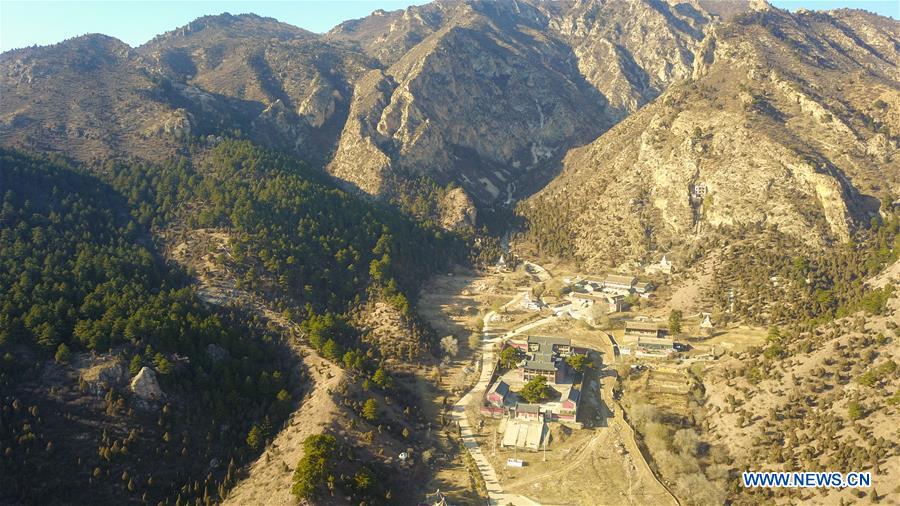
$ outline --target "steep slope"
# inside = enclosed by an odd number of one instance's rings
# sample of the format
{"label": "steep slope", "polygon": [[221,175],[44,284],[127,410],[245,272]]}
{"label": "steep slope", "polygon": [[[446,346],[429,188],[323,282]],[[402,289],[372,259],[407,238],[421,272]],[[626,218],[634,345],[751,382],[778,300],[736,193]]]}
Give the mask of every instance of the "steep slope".
{"label": "steep slope", "polygon": [[288,374],[294,364],[252,320],[231,309],[212,310],[201,302],[184,273],[165,264],[122,194],[97,178],[41,158],[0,150],[0,201],[0,448],[0,504],[41,504],[56,503],[129,504],[182,501],[221,496],[234,481],[234,468],[257,454],[257,447],[242,448],[252,425],[277,426],[291,408],[291,396],[299,394],[300,378]]}
{"label": "steep slope", "polygon": [[704,42],[690,81],[677,85],[589,145],[569,152],[562,175],[520,207],[530,222],[529,241],[543,252],[576,258],[591,266],[613,265],[623,261],[647,259],[649,253],[700,245],[718,231],[746,227],[774,227],[813,246],[848,240],[854,231],[879,213],[879,199],[894,199],[900,192],[900,159],[897,154],[900,100],[898,23],[856,11],[790,14],[773,8],[737,16],[733,22],[716,28]]}
{"label": "steep slope", "polygon": [[139,48],[139,52],[158,65],[161,72],[173,81],[181,83],[189,90],[198,90],[249,102],[258,116],[251,118],[246,130],[258,141],[291,150],[316,164],[323,164],[345,121],[354,79],[376,65],[374,61],[345,44],[325,42],[317,35],[270,18],[263,18],[250,14],[235,16],[224,14],[200,18],[183,27],[159,36]]}
{"label": "steep slope", "polygon": [[[862,490],[867,500],[892,504],[897,502],[900,459],[896,422],[900,400],[897,367],[900,356],[897,325],[900,301],[894,296],[877,315],[862,313],[838,320],[790,338],[777,338],[769,346],[783,348],[781,354],[742,353],[707,368],[704,374],[706,397],[703,438],[711,444],[726,448],[736,469],[785,471],[819,469],[842,472],[867,471],[872,473],[872,488]],[[741,495],[734,498],[738,504],[783,501],[823,504],[851,503],[864,496],[851,489],[749,489],[734,487]]]}
{"label": "steep slope", "polygon": [[326,39],[357,44],[367,55],[377,59],[384,67],[394,63],[405,53],[428,36],[438,30],[444,22],[448,14],[453,8],[453,4],[448,2],[435,2],[421,6],[412,6],[406,9],[388,12],[380,9],[375,11],[367,17],[343,22],[339,24],[326,34]]}
{"label": "steep slope", "polygon": [[0,140],[4,145],[30,146],[38,149],[61,151],[84,160],[106,157],[118,152],[127,151],[139,156],[153,157],[156,152],[172,150],[179,143],[178,138],[192,133],[192,121],[186,110],[159,100],[155,85],[141,59],[130,47],[116,39],[100,35],[87,35],[52,46],[17,50],[0,55],[0,87],[3,91],[3,98],[0,102]]}
{"label": "steep slope", "polygon": [[373,194],[390,194],[399,179],[426,177],[442,185],[456,183],[481,204],[509,204],[516,194],[527,194],[539,188],[556,169],[565,151],[594,137],[655,96],[670,83],[691,73],[693,54],[714,16],[694,5],[650,1],[634,2],[489,2],[475,0],[464,2],[438,2],[391,13],[379,12],[368,18],[338,25],[327,37],[354,42],[389,67],[370,72],[357,83],[347,123],[329,172]]}
{"label": "steep slope", "polygon": [[[89,36],[46,47],[13,51],[0,56],[0,70],[5,96],[0,108],[0,140],[4,145],[59,150],[86,162],[121,155],[162,160],[196,137],[241,135],[266,145],[289,151],[370,193],[394,197],[431,185],[460,187],[438,207],[452,207],[448,201],[461,202],[449,214],[475,205],[511,204],[517,197],[535,192],[557,171],[564,152],[592,139],[690,73],[699,43],[718,17],[695,2],[581,0],[573,2],[442,0],[431,4],[346,22],[322,37],[259,15],[223,15],[203,17],[134,49],[113,39]],[[436,221],[457,222],[446,215]]]}
{"label": "steep slope", "polygon": [[618,117],[624,117],[656,97],[672,83],[690,76],[697,47],[704,36],[704,32],[713,21],[713,15],[695,3],[685,2],[599,2],[588,0],[579,0],[558,19],[551,20],[550,26],[570,43],[578,60],[579,69],[586,79],[605,96]]}
{"label": "steep slope", "polygon": [[[367,466],[380,477],[364,488],[337,482],[351,497],[383,497],[388,488],[418,494],[419,480],[401,483],[399,463],[388,457],[412,447],[422,451],[430,444],[417,393],[394,384],[388,364],[431,360],[436,336],[418,322],[413,311],[419,281],[465,257],[463,246],[456,238],[398,215],[393,209],[335,188],[325,176],[293,159],[242,141],[226,141],[162,165],[131,163],[104,164],[101,178],[84,169],[53,164],[46,159],[0,149],[0,375],[0,503],[56,503],[67,497],[77,502],[124,503],[222,500],[241,475],[238,467],[257,457],[301,397],[307,366],[319,367],[326,358],[339,377],[336,391],[317,389],[313,400],[340,403],[341,415],[317,412],[327,429],[357,449],[354,467]],[[383,408],[365,416],[362,406],[371,398]],[[275,471],[290,484],[290,475],[279,465]],[[301,414],[324,406],[300,406]]]}
{"label": "steep slope", "polygon": [[385,71],[373,71],[359,82],[337,154],[328,169],[334,174],[355,183],[370,193],[389,193],[391,178],[404,173],[427,175],[442,184],[457,182],[484,203],[506,195],[508,183],[524,172],[538,167],[574,136],[596,134],[604,127],[602,99],[585,85],[573,64],[568,48],[546,36],[535,22],[514,29],[502,26],[478,8],[490,9],[490,5],[458,4],[449,23],[417,45]]}
{"label": "steep slope", "polygon": [[171,155],[189,140],[204,136],[240,133],[261,143],[296,153],[316,165],[325,164],[345,120],[352,92],[351,81],[372,67],[370,59],[357,51],[337,44],[323,43],[318,36],[275,20],[251,15],[204,17],[134,49],[115,39],[97,35],[76,38],[51,46],[11,51],[0,56],[0,84],[5,92],[0,108],[0,139],[3,145],[56,150],[85,161],[125,155],[160,161]]}

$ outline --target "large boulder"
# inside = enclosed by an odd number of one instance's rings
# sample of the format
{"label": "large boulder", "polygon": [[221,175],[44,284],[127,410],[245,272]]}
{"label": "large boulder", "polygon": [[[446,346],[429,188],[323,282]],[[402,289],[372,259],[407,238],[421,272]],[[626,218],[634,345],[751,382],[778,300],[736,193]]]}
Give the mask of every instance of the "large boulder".
{"label": "large boulder", "polygon": [[155,372],[151,369],[145,366],[138,373],[132,380],[130,386],[132,393],[136,396],[138,400],[142,401],[147,404],[156,402],[164,399],[164,394],[158,383]]}

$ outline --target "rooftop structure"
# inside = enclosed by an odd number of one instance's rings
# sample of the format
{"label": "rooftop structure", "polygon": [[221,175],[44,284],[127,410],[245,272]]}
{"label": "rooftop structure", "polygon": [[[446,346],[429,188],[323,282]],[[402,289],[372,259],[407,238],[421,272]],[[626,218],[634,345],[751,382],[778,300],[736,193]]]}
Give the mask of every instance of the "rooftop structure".
{"label": "rooftop structure", "polygon": [[528,336],[528,352],[555,353],[562,355],[567,355],[571,353],[571,339],[558,337],[540,336]]}
{"label": "rooftop structure", "polygon": [[580,390],[574,387],[570,387],[561,391],[561,396],[558,401],[546,402],[541,405],[545,420],[575,422],[577,415],[578,404],[580,400]]}
{"label": "rooftop structure", "polygon": [[630,321],[625,324],[624,336],[629,337],[634,337],[639,338],[644,337],[657,338],[662,337],[665,333],[665,331],[659,328],[658,324],[651,322]]}
{"label": "rooftop structure", "polygon": [[653,283],[645,282],[637,282],[634,286],[634,291],[639,294],[644,294],[653,291],[654,287]]}
{"label": "rooftop structure", "polygon": [[527,360],[525,363],[524,368],[531,371],[556,372],[557,368],[554,362],[541,360]]}
{"label": "rooftop structure", "polygon": [[643,337],[639,337],[637,341],[636,347],[650,352],[669,353],[674,351],[674,343],[672,339],[668,338]]}
{"label": "rooftop structure", "polygon": [[545,436],[546,429],[546,425],[543,421],[535,420],[530,421],[518,419],[510,419],[507,422],[502,441],[502,446],[509,448],[515,447],[538,451]]}
{"label": "rooftop structure", "polygon": [[500,380],[495,383],[486,396],[486,400],[494,407],[502,407],[504,406],[510,391],[509,386],[506,382]]}
{"label": "rooftop structure", "polygon": [[536,404],[518,403],[517,402],[516,409],[518,413],[533,414],[538,414],[540,411],[540,406]]}
{"label": "rooftop structure", "polygon": [[612,274],[608,274],[602,283],[604,288],[608,288],[629,291],[633,288],[636,278],[632,276],[628,276]]}

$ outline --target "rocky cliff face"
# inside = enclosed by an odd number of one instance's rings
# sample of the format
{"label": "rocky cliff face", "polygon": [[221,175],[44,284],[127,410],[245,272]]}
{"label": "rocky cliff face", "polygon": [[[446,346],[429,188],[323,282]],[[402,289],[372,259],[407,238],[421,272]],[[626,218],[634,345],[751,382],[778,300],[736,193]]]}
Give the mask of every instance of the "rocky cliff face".
{"label": "rocky cliff face", "polygon": [[636,2],[579,0],[559,17],[551,20],[550,25],[557,33],[570,43],[577,58],[579,70],[586,80],[607,98],[611,107],[619,117],[623,117],[655,98],[673,82],[690,76],[696,50],[707,29],[713,21],[713,16],[697,3]]}
{"label": "rocky cliff face", "polygon": [[336,39],[356,41],[367,53],[390,66],[370,72],[356,85],[348,119],[328,171],[372,194],[390,194],[391,187],[384,185],[395,173],[423,175],[443,184],[456,183],[482,204],[510,204],[517,195],[536,189],[554,173],[564,152],[593,138],[661,92],[670,83],[691,74],[694,53],[713,17],[697,5],[674,6],[663,2],[588,1],[552,3],[471,1],[467,2],[439,2],[394,13],[379,13],[369,18],[340,25],[329,36]]}
{"label": "rocky cliff face", "polygon": [[326,42],[319,36],[273,19],[249,15],[233,16],[225,14],[200,18],[183,27],[159,36],[138,49],[166,77],[194,88],[231,99],[243,105],[247,111],[245,121],[247,133],[265,143],[291,150],[317,165],[324,164],[345,121],[354,80],[375,66],[371,59],[344,44]]}
{"label": "rocky cliff face", "polygon": [[825,14],[803,13],[796,16],[772,9],[739,16],[735,21],[713,30],[703,43],[690,80],[672,87],[661,97],[585,147],[569,153],[562,175],[522,206],[523,212],[533,220],[532,240],[549,248],[547,232],[556,225],[572,236],[566,252],[592,265],[607,265],[699,241],[719,227],[772,227],[818,246],[848,239],[856,227],[867,225],[878,209],[878,199],[897,194],[900,171],[896,118],[900,102],[898,78],[897,25],[882,18],[848,11]]}

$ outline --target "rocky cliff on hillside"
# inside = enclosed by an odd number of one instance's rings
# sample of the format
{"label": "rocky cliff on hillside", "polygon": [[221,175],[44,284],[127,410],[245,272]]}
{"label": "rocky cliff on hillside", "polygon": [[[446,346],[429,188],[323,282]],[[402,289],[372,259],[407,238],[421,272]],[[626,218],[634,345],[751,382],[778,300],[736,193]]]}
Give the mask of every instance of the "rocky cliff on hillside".
{"label": "rocky cliff on hillside", "polygon": [[107,36],[85,36],[52,46],[11,51],[0,56],[0,144],[58,151],[86,162],[120,155],[164,160],[186,147],[186,140],[237,134],[296,155],[371,194],[403,201],[412,187],[456,188],[453,201],[435,201],[443,224],[473,222],[470,202],[482,208],[509,204],[542,188],[559,171],[567,152],[564,174],[525,208],[546,208],[556,234],[567,229],[575,239],[565,249],[583,259],[607,259],[613,248],[634,258],[718,226],[775,225],[817,243],[845,239],[876,210],[876,199],[896,194],[898,23],[858,11],[788,14],[757,2],[581,0],[567,2],[444,0],[344,23],[322,36],[254,15],[204,17],[135,49]]}
{"label": "rocky cliff on hillside", "polygon": [[553,174],[561,157],[570,148],[592,139],[623,117],[655,97],[671,83],[691,75],[693,55],[714,17],[696,4],[586,0],[577,2],[439,2],[394,13],[377,13],[369,18],[341,24],[327,36],[336,40],[351,41],[390,66],[372,71],[357,82],[349,116],[328,171],[372,194],[390,194],[389,178],[393,173],[424,175],[441,184],[456,183],[481,203],[510,203],[517,194],[526,194],[540,186]]}
{"label": "rocky cliff on hillside", "polygon": [[692,72],[693,80],[675,86],[591,144],[568,153],[563,174],[521,207],[531,222],[530,240],[541,249],[572,256],[596,267],[646,257],[648,252],[692,244],[721,227],[775,227],[814,246],[848,240],[857,227],[866,226],[877,213],[880,199],[900,194],[900,160],[898,156],[900,93],[897,70],[900,59],[897,23],[855,11],[789,14],[775,9],[749,13],[715,29],[706,40]]}
{"label": "rocky cliff on hillside", "polygon": [[589,0],[579,0],[559,18],[550,20],[550,27],[571,44],[582,75],[607,98],[612,109],[621,116],[629,114],[656,97],[673,82],[690,76],[696,49],[714,17],[696,3],[636,2],[597,2]]}
{"label": "rocky cliff on hillside", "polygon": [[324,41],[320,36],[275,20],[251,15],[224,15],[201,18],[171,32],[159,36],[137,49],[158,66],[159,71],[170,79],[204,91],[236,100],[246,105],[249,110],[245,130],[258,141],[293,151],[318,166],[325,163],[344,123],[352,94],[352,82],[377,65],[372,59],[345,44]]}

